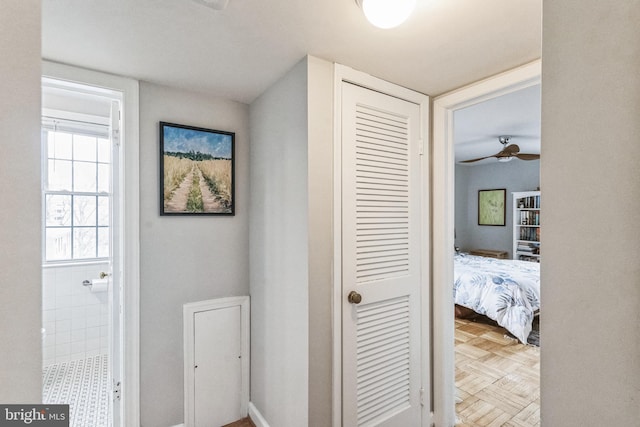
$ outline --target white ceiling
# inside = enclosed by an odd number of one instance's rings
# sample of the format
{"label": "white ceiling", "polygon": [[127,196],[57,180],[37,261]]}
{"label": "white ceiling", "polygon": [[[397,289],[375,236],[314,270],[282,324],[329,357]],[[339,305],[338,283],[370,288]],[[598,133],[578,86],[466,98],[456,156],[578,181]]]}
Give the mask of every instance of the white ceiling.
{"label": "white ceiling", "polygon": [[[406,23],[395,29],[381,30],[369,25],[354,0],[230,0],[227,10],[217,11],[190,0],[43,0],[43,58],[248,103],[252,101],[307,54],[343,64],[432,96],[446,92],[539,58],[541,53],[541,0],[419,0],[416,10]],[[482,104],[457,113],[455,117],[456,161],[498,153],[501,147],[496,137],[504,134],[513,135],[522,152],[539,152],[539,87],[536,95],[531,91]]]}
{"label": "white ceiling", "polygon": [[190,0],[43,0],[43,58],[249,103],[307,54],[344,64],[429,95],[437,95],[539,58],[541,53],[541,0],[418,0],[417,9],[407,22],[396,29],[381,30],[369,25],[354,0],[231,0],[226,11],[217,11]]}
{"label": "white ceiling", "polygon": [[[503,146],[497,139],[502,135],[511,137],[509,143],[518,145],[521,153],[540,154],[541,114],[541,101],[540,84],[492,99],[454,112],[454,135],[455,158],[456,162],[492,155],[502,150]],[[465,164],[471,166],[498,162],[496,157],[472,163]],[[513,159],[518,162],[523,160]]]}

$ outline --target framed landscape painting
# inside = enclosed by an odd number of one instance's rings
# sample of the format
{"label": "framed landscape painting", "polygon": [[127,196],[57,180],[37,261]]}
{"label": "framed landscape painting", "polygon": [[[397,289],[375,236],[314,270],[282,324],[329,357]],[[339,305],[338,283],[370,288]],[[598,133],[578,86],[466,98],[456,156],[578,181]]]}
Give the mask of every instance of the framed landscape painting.
{"label": "framed landscape painting", "polygon": [[478,190],[478,225],[505,226],[506,206],[505,200],[506,198],[506,189],[494,189],[490,190]]}
{"label": "framed landscape painting", "polygon": [[235,133],[195,127],[163,122],[159,122],[160,153],[160,215],[235,215],[234,178],[234,153]]}

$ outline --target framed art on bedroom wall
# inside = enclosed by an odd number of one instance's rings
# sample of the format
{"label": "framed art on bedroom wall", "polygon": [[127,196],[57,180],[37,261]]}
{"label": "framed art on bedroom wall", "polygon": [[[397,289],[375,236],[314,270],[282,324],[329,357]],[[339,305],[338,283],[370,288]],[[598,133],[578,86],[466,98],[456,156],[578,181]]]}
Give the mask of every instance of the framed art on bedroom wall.
{"label": "framed art on bedroom wall", "polygon": [[164,122],[159,122],[160,153],[160,215],[235,215],[234,172],[234,153],[235,133]]}
{"label": "framed art on bedroom wall", "polygon": [[488,190],[478,190],[478,225],[501,226],[506,226],[506,189],[492,189]]}

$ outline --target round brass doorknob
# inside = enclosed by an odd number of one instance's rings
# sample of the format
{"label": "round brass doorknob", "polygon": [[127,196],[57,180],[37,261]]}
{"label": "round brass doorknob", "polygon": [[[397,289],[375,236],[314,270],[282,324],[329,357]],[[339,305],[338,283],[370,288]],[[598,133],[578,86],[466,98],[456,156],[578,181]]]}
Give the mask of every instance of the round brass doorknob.
{"label": "round brass doorknob", "polygon": [[354,304],[358,304],[362,301],[362,297],[359,293],[355,291],[351,291],[348,295],[348,302]]}

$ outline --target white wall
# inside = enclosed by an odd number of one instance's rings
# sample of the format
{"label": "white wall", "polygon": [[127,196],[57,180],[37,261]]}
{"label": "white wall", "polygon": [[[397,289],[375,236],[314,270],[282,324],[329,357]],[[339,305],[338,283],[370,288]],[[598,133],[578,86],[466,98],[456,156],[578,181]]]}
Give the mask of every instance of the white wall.
{"label": "white wall", "polygon": [[309,427],[331,427],[332,393],[332,351],[333,337],[332,333],[333,257],[333,134],[334,130],[333,115],[334,64],[312,57],[308,57],[308,169],[308,195],[309,275],[309,338],[309,378]]}
{"label": "white wall", "polygon": [[[140,366],[141,384],[140,391],[141,423],[145,426],[165,426],[179,424],[183,422],[183,342],[182,307],[184,303],[229,296],[247,295],[249,291],[249,168],[249,142],[248,105],[142,82],[140,86],[140,256]],[[159,216],[159,150],[158,121],[163,121],[227,131],[236,132],[235,146],[236,216]]]}
{"label": "white wall", "polygon": [[[456,201],[456,243],[462,250],[467,251],[474,249],[491,249],[507,251],[512,258],[512,238],[513,234],[512,203],[512,192],[536,190],[540,185],[540,160],[527,161],[513,160],[510,162],[471,166],[456,165],[455,169],[456,179],[455,183]],[[478,190],[506,188],[506,209],[505,226],[478,226]]]}
{"label": "white wall", "polygon": [[82,285],[84,280],[98,279],[100,272],[109,271],[108,263],[92,263],[87,264],[47,266],[43,269],[42,326],[44,330],[43,343],[43,366],[103,354],[109,355],[108,327],[109,323],[108,291],[92,292],[90,287]]}
{"label": "white wall", "polygon": [[0,5],[0,50],[2,57],[0,64],[0,128],[3,134],[0,161],[0,199],[3,207],[0,211],[0,340],[2,348],[0,355],[0,403],[36,403],[41,401],[41,296],[40,175],[40,146],[41,2],[37,0],[5,0]]}
{"label": "white wall", "polygon": [[542,294],[541,337],[541,417],[543,426],[637,426],[640,419],[640,231],[638,223],[640,208],[640,46],[640,0],[611,3],[594,0],[545,0],[542,60],[542,145],[541,176],[544,195],[544,256],[541,266]]}
{"label": "white wall", "polygon": [[308,262],[309,250],[308,221],[308,181],[307,62],[305,58],[250,105],[250,113],[252,146],[250,159],[251,193],[250,236],[251,242],[250,267],[252,307],[251,336],[251,401],[271,426],[288,427],[308,425],[308,364],[309,334]]}

